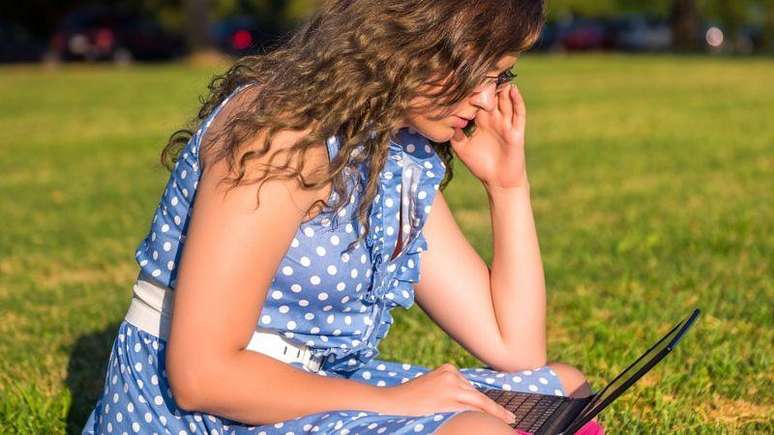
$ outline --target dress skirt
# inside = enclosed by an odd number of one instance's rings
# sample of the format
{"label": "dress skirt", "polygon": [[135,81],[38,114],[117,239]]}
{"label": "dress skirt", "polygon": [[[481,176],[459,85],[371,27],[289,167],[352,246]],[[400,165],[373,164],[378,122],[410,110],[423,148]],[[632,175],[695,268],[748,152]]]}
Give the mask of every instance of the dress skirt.
{"label": "dress skirt", "polygon": [[[272,434],[295,435],[307,433],[334,434],[364,434],[435,433],[442,424],[463,411],[433,413],[421,416],[392,415],[360,410],[339,410],[316,413],[266,425],[246,425],[223,417],[178,409],[170,390],[165,369],[165,341],[123,320],[113,345],[107,366],[104,391],[83,430],[83,434],[194,434]],[[555,372],[547,367],[511,372],[503,372],[485,368],[459,368],[459,370],[473,385],[491,388],[556,395],[566,395]],[[323,376],[338,376],[378,386],[391,386],[406,382],[431,370],[421,365],[374,358],[357,370],[344,373],[322,370],[316,373]],[[293,365],[306,370],[300,362]]]}

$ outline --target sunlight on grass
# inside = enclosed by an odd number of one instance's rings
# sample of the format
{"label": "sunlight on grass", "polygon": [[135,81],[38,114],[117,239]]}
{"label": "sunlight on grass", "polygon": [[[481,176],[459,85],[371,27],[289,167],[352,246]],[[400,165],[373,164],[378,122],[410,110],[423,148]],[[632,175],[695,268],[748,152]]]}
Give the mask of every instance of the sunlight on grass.
{"label": "sunlight on grass", "polygon": [[[609,433],[772,433],[774,404],[771,249],[774,241],[771,183],[774,158],[774,85],[774,60],[762,59],[605,55],[549,57],[529,54],[520,60],[518,83],[528,106],[528,169],[547,282],[550,359],[578,366],[599,389],[693,307],[704,310],[696,326],[673,353],[600,416]],[[26,66],[0,69],[0,128],[5,134],[0,146],[0,214],[4,220],[0,240],[0,427],[2,432],[48,433],[78,432],[102,388],[102,376],[116,328],[127,307],[137,269],[133,251],[144,236],[168,174],[157,161],[166,139],[193,116],[213,70],[174,66],[137,66],[128,68],[72,66],[53,71]],[[380,347],[383,359],[407,361],[432,367],[448,361],[462,367],[482,364],[449,337],[416,306],[407,311],[394,310],[395,323]],[[469,240],[487,262],[491,259],[489,211],[481,186],[457,160],[454,180],[444,193]]]}

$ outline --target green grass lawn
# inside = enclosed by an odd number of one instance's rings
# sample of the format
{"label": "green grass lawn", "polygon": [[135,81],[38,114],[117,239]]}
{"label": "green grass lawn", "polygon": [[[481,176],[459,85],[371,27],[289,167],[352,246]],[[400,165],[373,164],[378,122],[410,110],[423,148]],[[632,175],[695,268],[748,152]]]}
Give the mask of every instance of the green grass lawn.
{"label": "green grass lawn", "polygon": [[[548,57],[529,55],[521,60],[518,79],[528,107],[528,168],[547,281],[549,358],[578,366],[598,389],[695,306],[704,314],[674,352],[600,417],[609,433],[771,433],[774,429],[774,350],[772,265],[774,182],[774,60],[685,57],[618,56]],[[52,71],[29,66],[0,68],[0,422],[0,432],[55,433],[79,431],[102,389],[104,365],[117,327],[127,309],[137,268],[133,252],[147,230],[168,174],[157,161],[168,136],[198,110],[198,99],[215,70],[167,65],[123,68],[74,66]],[[395,310],[396,322],[381,346],[383,359],[412,361],[432,368],[448,360],[460,367],[482,365],[441,331],[416,305],[407,311]],[[457,161],[456,177],[446,192],[461,227],[484,258],[491,260],[488,204],[480,186]]]}

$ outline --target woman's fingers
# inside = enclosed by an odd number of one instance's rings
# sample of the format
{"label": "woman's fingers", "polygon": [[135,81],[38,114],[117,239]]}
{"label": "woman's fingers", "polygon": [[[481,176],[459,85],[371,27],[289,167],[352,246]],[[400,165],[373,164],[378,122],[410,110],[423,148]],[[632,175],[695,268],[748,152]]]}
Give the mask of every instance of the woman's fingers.
{"label": "woman's fingers", "polygon": [[510,97],[509,93],[510,85],[505,88],[497,92],[498,110],[502,113],[504,121],[511,121],[513,114],[513,103]]}
{"label": "woman's fingers", "polygon": [[476,409],[487,413],[503,420],[508,424],[513,424],[513,414],[509,411],[481,392],[474,388],[473,390],[465,390],[460,393],[460,401],[465,404],[469,405]]}
{"label": "woman's fingers", "polygon": [[512,121],[515,129],[519,131],[524,131],[526,122],[526,108],[525,103],[521,94],[517,87],[514,85],[509,91],[513,105],[514,109],[512,117]]}

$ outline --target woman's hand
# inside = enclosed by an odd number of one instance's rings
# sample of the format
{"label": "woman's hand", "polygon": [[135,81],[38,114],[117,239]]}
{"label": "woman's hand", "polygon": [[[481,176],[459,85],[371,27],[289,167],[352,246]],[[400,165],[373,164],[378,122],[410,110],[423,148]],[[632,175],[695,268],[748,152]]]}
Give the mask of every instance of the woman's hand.
{"label": "woman's hand", "polygon": [[457,155],[470,170],[486,187],[503,188],[521,187],[527,184],[525,153],[525,140],[526,108],[522,97],[516,85],[510,85],[496,94],[497,103],[492,111],[480,110],[475,119],[476,129],[469,138],[459,128],[455,128],[455,133],[450,142]]}
{"label": "woman's hand", "polygon": [[509,411],[475,388],[459,371],[452,363],[445,363],[435,369],[402,384],[384,388],[387,395],[387,412],[398,415],[407,415],[418,416],[440,412],[473,410],[487,413],[502,420],[508,424],[514,424],[514,415]]}

